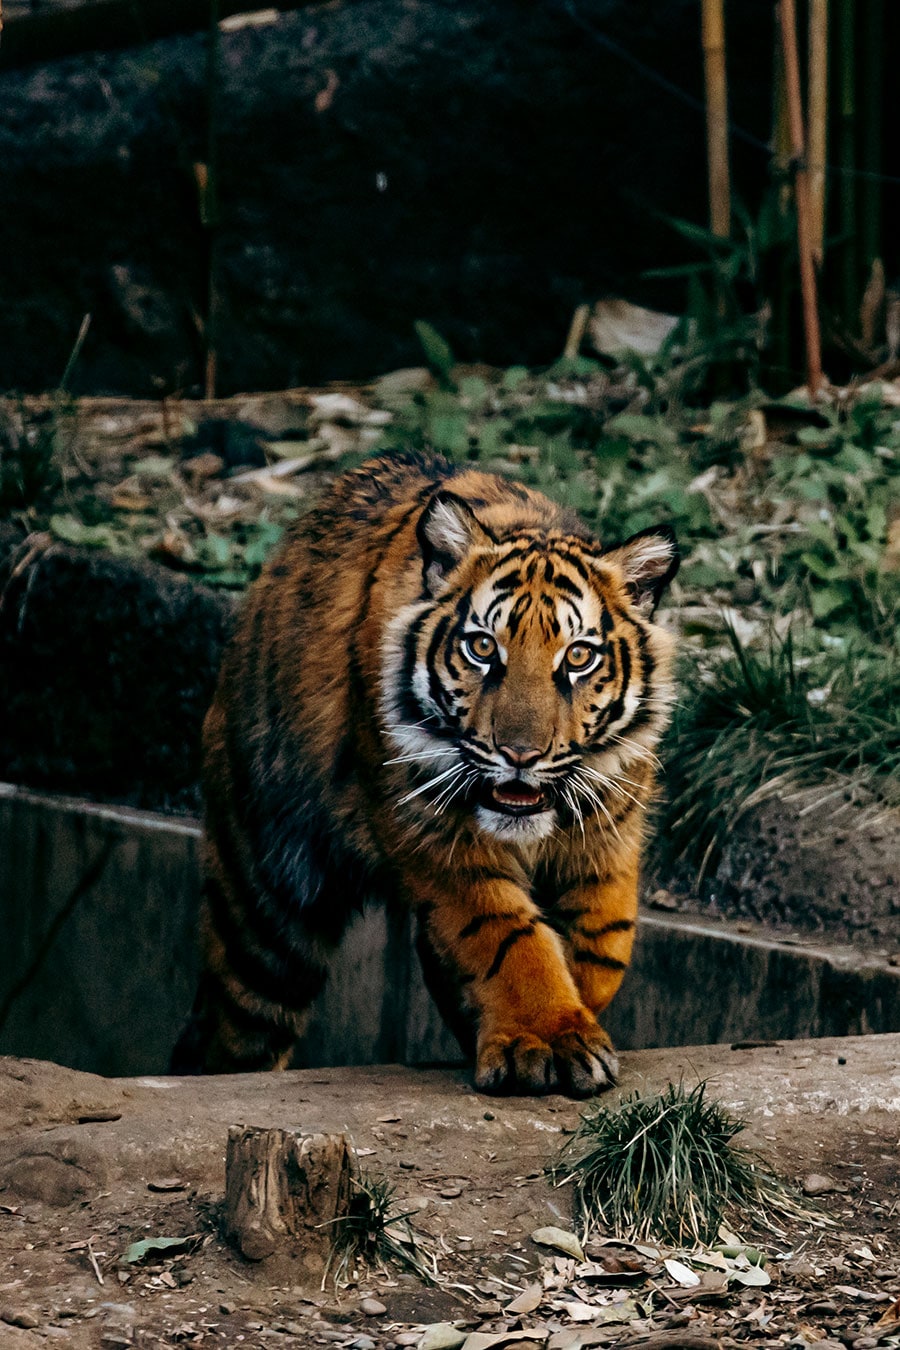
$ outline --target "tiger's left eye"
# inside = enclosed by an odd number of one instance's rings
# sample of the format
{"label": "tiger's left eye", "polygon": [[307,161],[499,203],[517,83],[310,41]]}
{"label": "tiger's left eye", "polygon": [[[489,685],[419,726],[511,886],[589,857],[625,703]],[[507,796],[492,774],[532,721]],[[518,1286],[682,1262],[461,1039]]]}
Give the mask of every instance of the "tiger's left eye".
{"label": "tiger's left eye", "polygon": [[463,641],[463,648],[466,655],[476,663],[486,663],[493,659],[497,651],[497,644],[494,638],[487,633],[477,632],[466,636]]}
{"label": "tiger's left eye", "polygon": [[575,673],[585,673],[595,665],[600,658],[597,649],[585,643],[576,643],[569,647],[566,653],[566,662],[569,669]]}

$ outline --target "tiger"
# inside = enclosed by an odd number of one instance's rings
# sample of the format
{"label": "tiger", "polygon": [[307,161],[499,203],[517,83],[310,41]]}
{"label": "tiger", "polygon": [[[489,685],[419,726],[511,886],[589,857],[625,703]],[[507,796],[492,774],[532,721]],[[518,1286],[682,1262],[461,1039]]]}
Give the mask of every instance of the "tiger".
{"label": "tiger", "polygon": [[381,455],[336,478],[316,508],[303,517],[248,591],[203,729],[205,813],[202,973],[194,1011],[173,1058],[175,1072],[249,1071],[287,1066],[348,921],[369,901],[412,906],[425,982],[448,1025],[474,1060],[474,1086],[483,1092],[588,1096],[616,1082],[619,1063],[599,1018],[623,981],[635,936],[642,837],[656,782],[657,747],[672,705],[673,636],[652,617],[680,562],[676,537],[666,524],[647,529],[614,546],[602,546],[568,511],[523,484],[417,451]]}

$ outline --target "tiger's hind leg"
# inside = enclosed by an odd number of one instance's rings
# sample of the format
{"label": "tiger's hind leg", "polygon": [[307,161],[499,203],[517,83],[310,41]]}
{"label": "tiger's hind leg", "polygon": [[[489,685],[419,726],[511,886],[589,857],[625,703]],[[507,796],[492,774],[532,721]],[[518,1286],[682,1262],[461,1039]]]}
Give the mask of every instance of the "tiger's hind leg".
{"label": "tiger's hind leg", "polygon": [[360,905],[352,887],[317,865],[316,848],[295,837],[292,855],[294,872],[303,882],[288,886],[283,875],[266,869],[265,858],[255,864],[233,843],[236,836],[209,832],[206,842],[206,876],[201,927],[205,965],[192,1014],[171,1058],[171,1072],[187,1074],[260,1071],[287,1067],[312,1005],[325,983],[330,960],[348,922]]}

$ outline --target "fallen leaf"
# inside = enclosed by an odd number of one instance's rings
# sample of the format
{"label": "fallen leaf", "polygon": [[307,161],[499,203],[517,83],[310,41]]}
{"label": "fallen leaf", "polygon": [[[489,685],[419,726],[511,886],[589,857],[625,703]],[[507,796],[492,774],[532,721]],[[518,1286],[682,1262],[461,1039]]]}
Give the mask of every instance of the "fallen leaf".
{"label": "fallen leaf", "polygon": [[186,1237],[177,1238],[167,1237],[150,1238],[133,1243],[128,1247],[123,1255],[123,1260],[131,1264],[141,1261],[151,1255],[165,1253],[173,1255],[178,1252],[188,1250],[198,1242],[200,1235],[194,1234]]}
{"label": "fallen leaf", "polygon": [[[546,1327],[524,1331],[511,1331],[492,1333],[472,1332],[462,1344],[462,1350],[492,1350],[496,1347],[501,1347],[523,1341],[541,1345],[545,1345],[549,1333]],[[421,1342],[419,1350],[423,1350],[424,1342]]]}
{"label": "fallen leaf", "polygon": [[550,1247],[562,1252],[579,1262],[585,1263],[585,1256],[580,1243],[574,1233],[554,1226],[548,1226],[534,1230],[531,1235],[532,1240],[539,1245]]}
{"label": "fallen leaf", "polygon": [[543,1296],[543,1290],[540,1284],[535,1283],[526,1287],[524,1291],[506,1305],[505,1313],[524,1314],[533,1312],[541,1303]]}
{"label": "fallen leaf", "polygon": [[662,1263],[669,1274],[681,1287],[689,1288],[700,1284],[700,1276],[682,1263],[669,1257]]}
{"label": "fallen leaf", "polygon": [[748,1263],[746,1268],[736,1267],[730,1272],[729,1280],[750,1287],[764,1287],[771,1284],[771,1277],[762,1267]]}
{"label": "fallen leaf", "polygon": [[879,1327],[888,1326],[895,1322],[900,1323],[900,1297],[887,1307],[879,1320],[875,1325]]}
{"label": "fallen leaf", "polygon": [[580,1301],[574,1300],[566,1302],[562,1305],[566,1315],[576,1322],[585,1322],[592,1321],[597,1311],[597,1306]]}

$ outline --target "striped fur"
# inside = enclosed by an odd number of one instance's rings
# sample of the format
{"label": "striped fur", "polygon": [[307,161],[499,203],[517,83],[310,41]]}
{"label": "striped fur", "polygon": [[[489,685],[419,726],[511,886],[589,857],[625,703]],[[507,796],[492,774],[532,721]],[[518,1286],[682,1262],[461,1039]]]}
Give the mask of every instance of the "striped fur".
{"label": "striped fur", "polygon": [[476,1055],[476,1084],[485,1090],[594,1092],[615,1079],[616,1057],[596,1018],[613,998],[628,964],[634,935],[642,825],[654,788],[654,752],[670,706],[670,638],[650,617],[679,560],[673,537],[663,528],[605,550],[553,503],[522,486],[434,459],[408,455],[376,459],[338,479],[317,511],[307,516],[250,592],[205,725],[206,883],[203,923],[205,970],[192,1022],[175,1053],[176,1069],[216,1071],[273,1067],[286,1063],[347,922],[366,901],[404,899],[418,915],[420,951],[429,985],[450,1025]]}

